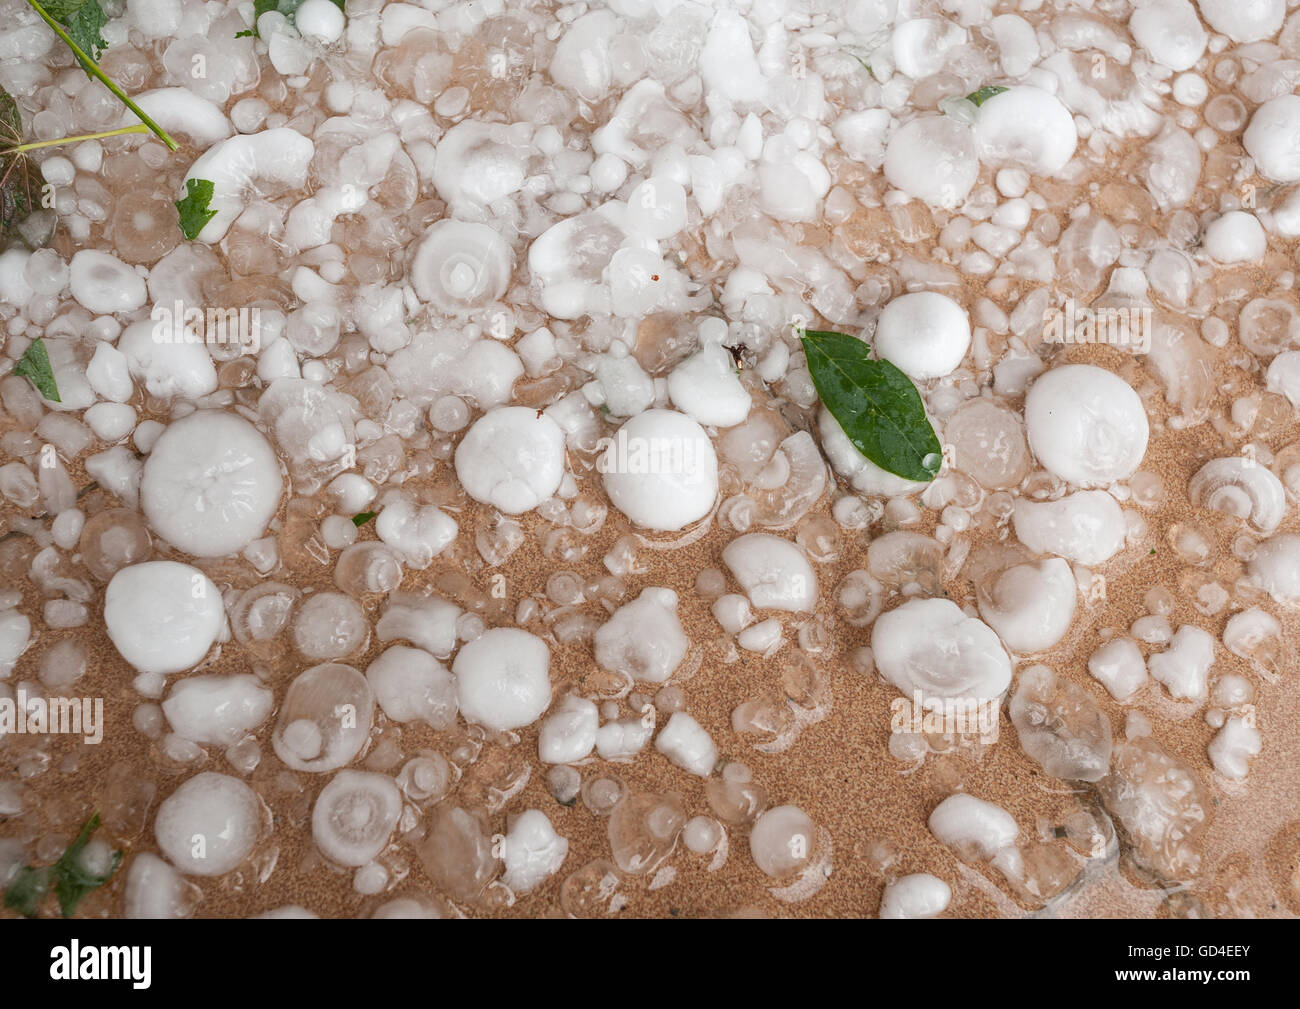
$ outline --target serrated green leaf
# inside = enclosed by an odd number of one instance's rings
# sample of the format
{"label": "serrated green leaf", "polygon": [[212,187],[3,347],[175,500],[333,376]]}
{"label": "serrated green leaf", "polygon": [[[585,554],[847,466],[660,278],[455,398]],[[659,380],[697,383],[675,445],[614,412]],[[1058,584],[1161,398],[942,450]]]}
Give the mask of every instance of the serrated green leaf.
{"label": "serrated green leaf", "polygon": [[377,512],[363,512],[354,516],[352,520],[355,526],[359,528],[376,517]]}
{"label": "serrated green leaf", "polygon": [[194,240],[217,212],[208,206],[216,190],[213,181],[202,179],[186,179],[186,196],[175,203],[178,210],[180,227],[187,240]]}
{"label": "serrated green leaf", "polygon": [[971,102],[978,107],[991,98],[1009,90],[1007,87],[994,85],[987,85],[966,96],[966,100]]}
{"label": "serrated green leaf", "polygon": [[36,917],[40,905],[49,891],[52,872],[49,867],[35,868],[23,866],[5,890],[4,906],[9,909],[16,910],[25,917],[32,918]]}
{"label": "serrated green leaf", "polygon": [[927,415],[918,389],[904,373],[888,361],[871,359],[868,344],[844,333],[806,330],[801,337],[811,376],[820,398],[858,451],[882,469],[909,480],[927,482],[940,472],[942,447]]}
{"label": "serrated green leaf", "polygon": [[49,359],[47,350],[42,339],[38,338],[32,342],[14,367],[13,375],[29,378],[37,389],[45,399],[54,402],[61,402],[56,382]]}
{"label": "serrated green leaf", "polygon": [[55,891],[59,901],[63,918],[70,917],[82,899],[108,881],[120,865],[122,857],[122,851],[114,852],[109,869],[103,876],[87,872],[81,864],[81,857],[92,835],[99,825],[100,821],[97,812],[83,826],[77,838],[64,852],[54,867],[54,875],[56,879]]}
{"label": "serrated green leaf", "polygon": [[101,32],[108,19],[97,0],[50,0],[41,4],[50,15],[67,29],[68,34],[77,45],[94,60],[98,60],[108,43],[103,39]]}

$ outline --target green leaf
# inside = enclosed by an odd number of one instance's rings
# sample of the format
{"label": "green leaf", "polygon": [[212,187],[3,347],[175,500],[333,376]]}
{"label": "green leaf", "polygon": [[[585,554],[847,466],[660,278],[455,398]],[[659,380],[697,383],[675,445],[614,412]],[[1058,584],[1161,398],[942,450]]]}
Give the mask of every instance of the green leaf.
{"label": "green leaf", "polygon": [[5,892],[4,907],[16,910],[27,917],[35,917],[41,904],[53,885],[64,918],[70,917],[84,897],[106,883],[121,864],[123,854],[120,850],[113,853],[111,864],[106,874],[98,875],[87,872],[81,863],[81,858],[91,837],[101,822],[96,812],[83,826],[77,837],[53,866],[37,868],[24,865]]}
{"label": "green leaf", "polygon": [[55,379],[43,339],[37,337],[29,346],[15,366],[13,375],[28,377],[45,399],[54,402],[61,402]]}
{"label": "green leaf", "polygon": [[999,94],[1006,92],[1009,88],[1003,86],[987,85],[966,96],[966,100],[971,102],[978,107],[991,98]]}
{"label": "green leaf", "polygon": [[49,14],[67,29],[68,34],[81,50],[97,61],[108,44],[100,34],[108,19],[97,0],[50,0],[41,4]]}
{"label": "green leaf", "polygon": [[51,867],[35,868],[23,866],[6,889],[4,899],[4,906],[9,909],[16,910],[25,917],[35,918],[40,905],[49,891],[52,872]]}
{"label": "green leaf", "polygon": [[33,192],[36,176],[26,152],[11,150],[23,143],[24,133],[21,112],[16,101],[0,87],[0,239],[4,238],[14,227],[34,209]]}
{"label": "green leaf", "polygon": [[928,481],[938,474],[942,461],[941,444],[926,414],[920,394],[910,379],[889,361],[871,359],[869,345],[854,337],[837,332],[805,331],[801,337],[811,376],[824,405],[839,423],[855,447],[872,462],[891,473],[913,481]]}
{"label": "green leaf", "polygon": [[255,37],[255,31],[251,29],[247,29],[242,31],[235,33],[234,38]]}
{"label": "green leaf", "polygon": [[96,812],[83,826],[76,840],[67,848],[53,868],[57,883],[55,888],[63,918],[70,917],[82,899],[108,881],[120,865],[122,858],[121,850],[114,852],[108,871],[101,876],[87,872],[81,864],[81,857],[92,835],[99,825],[99,817]]}
{"label": "green leaf", "polygon": [[355,526],[359,528],[376,517],[377,512],[363,512],[354,516],[352,520]]}
{"label": "green leaf", "polygon": [[186,197],[176,202],[181,230],[187,240],[194,240],[210,220],[216,216],[217,211],[209,209],[209,204],[215,192],[214,182],[203,179],[186,179]]}

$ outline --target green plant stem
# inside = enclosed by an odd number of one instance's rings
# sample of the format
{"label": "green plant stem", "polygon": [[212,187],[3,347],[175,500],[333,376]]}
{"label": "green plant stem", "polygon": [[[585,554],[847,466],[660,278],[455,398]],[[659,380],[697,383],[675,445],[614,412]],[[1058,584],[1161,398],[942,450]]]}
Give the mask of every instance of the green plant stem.
{"label": "green plant stem", "polygon": [[141,123],[109,131],[72,136],[49,140],[25,143],[17,146],[0,148],[0,154],[17,154],[37,149],[130,134],[138,134],[151,132],[149,128],[145,123]]}
{"label": "green plant stem", "polygon": [[95,61],[79,48],[59,23],[50,16],[36,0],[26,0],[30,7],[41,17],[72,51],[88,72],[102,83],[129,109],[172,151],[177,150],[177,145],[168,134],[134,103],[130,97],[98,67]]}

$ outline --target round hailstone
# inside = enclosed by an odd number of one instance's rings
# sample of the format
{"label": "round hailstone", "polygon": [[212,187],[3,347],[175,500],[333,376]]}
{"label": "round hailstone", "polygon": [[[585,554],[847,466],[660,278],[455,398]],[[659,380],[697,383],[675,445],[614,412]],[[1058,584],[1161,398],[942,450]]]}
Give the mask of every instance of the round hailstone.
{"label": "round hailstone", "polygon": [[1275,36],[1282,26],[1287,6],[1285,0],[1199,0],[1199,6],[1202,15],[1211,28],[1227,36],[1235,43],[1247,43],[1261,41]]}
{"label": "round hailstone", "polygon": [[74,299],[87,310],[98,315],[131,312],[143,306],[148,298],[145,280],[130,267],[111,255],[94,250],[81,250],[74,255],[70,263],[69,289]]}
{"label": "round hailstone", "polygon": [[708,435],[695,420],[674,411],[653,408],[631,419],[622,426],[597,463],[612,503],[637,525],[659,531],[678,530],[706,516],[713,507],[718,493],[717,457]]}
{"label": "round hailstone", "polygon": [[550,703],[551,687],[549,676],[550,652],[544,641],[528,632],[515,628],[493,628],[462,647],[453,664],[461,713],[469,721],[499,732],[526,726],[540,718]]}
{"label": "round hailstone", "polygon": [[252,850],[260,828],[261,808],[257,796],[248,785],[232,776],[204,771],[184,783],[159,805],[154,828],[157,842],[169,861],[183,873],[202,876],[222,875],[236,868]]}
{"label": "round hailstone", "polygon": [[189,565],[170,561],[150,561],[121,568],[110,580],[105,593],[104,619],[108,636],[120,654],[139,672],[166,675],[190,668],[203,658],[221,633],[225,623],[225,612],[220,591],[201,571]]}
{"label": "round hailstone", "polygon": [[922,380],[945,376],[958,367],[970,345],[971,331],[967,314],[953,299],[934,292],[917,292],[903,295],[891,301],[880,314],[877,324],[875,345],[877,356],[887,360],[913,379]]}
{"label": "round hailstone", "polygon": [[1230,211],[1217,218],[1205,228],[1203,244],[1206,252],[1217,262],[1227,264],[1259,261],[1267,250],[1267,239],[1263,228],[1258,219],[1252,214],[1241,211]]}
{"label": "round hailstone", "polygon": [[988,99],[980,107],[974,129],[976,147],[981,161],[990,165],[1020,167],[1035,175],[1052,175],[1064,168],[1074,153],[1077,143],[1077,133],[1071,113],[1053,94],[1032,86],[1018,85]]}
{"label": "round hailstone", "polygon": [[892,135],[885,153],[884,172],[890,184],[914,198],[945,209],[955,208],[964,202],[975,182],[979,167],[971,130],[947,116],[927,116],[907,122]]}
{"label": "round hailstone", "polygon": [[294,25],[303,37],[324,44],[330,44],[338,41],[342,35],[345,27],[345,17],[342,9],[331,0],[305,0],[294,13]]}
{"label": "round hailstone", "polygon": [[819,430],[821,435],[822,447],[836,472],[850,482],[853,488],[863,494],[893,497],[913,493],[927,487],[925,482],[912,481],[889,472],[878,466],[859,451],[831,413],[823,406],[819,413]]}
{"label": "round hailstone", "polygon": [[235,414],[204,409],[171,423],[157,440],[144,465],[140,488],[142,508],[153,529],[172,545],[196,557],[218,557],[236,553],[261,536],[278,507],[282,486],[279,461],[269,443],[253,425]]}
{"label": "round hailstone", "polygon": [[392,778],[382,773],[343,769],[323,788],[316,801],[312,815],[312,837],[321,852],[335,863],[350,867],[358,867],[368,864],[386,847],[402,811],[401,793]]}
{"label": "round hailstone", "polygon": [[941,879],[926,873],[917,873],[902,877],[886,886],[883,893],[878,918],[883,919],[929,919],[941,914],[948,906],[951,900],[951,888]]}
{"label": "round hailstone", "polygon": [[1260,174],[1272,181],[1286,183],[1300,181],[1300,95],[1285,94],[1268,100],[1256,110],[1243,136],[1243,145],[1254,161]]}
{"label": "round hailstone", "polygon": [[1057,367],[1039,377],[1026,395],[1025,416],[1029,445],[1040,463],[1056,477],[1084,487],[1108,485],[1131,476],[1142,462],[1149,436],[1149,423],[1138,393],[1116,375],[1093,365],[1068,365]]}
{"label": "round hailstone", "polygon": [[871,644],[877,666],[884,677],[907,696],[918,690],[924,698],[958,698],[982,701],[1000,697],[1011,681],[1011,663],[996,633],[980,620],[966,615],[955,603],[946,599],[913,599],[877,618],[873,628]]}
{"label": "round hailstone", "polygon": [[749,843],[751,855],[759,869],[770,877],[780,879],[797,873],[809,862],[816,839],[816,828],[811,818],[800,807],[785,805],[766,810],[757,817],[750,832]]}
{"label": "round hailstone", "polygon": [[557,834],[545,813],[536,809],[529,809],[510,819],[509,831],[505,837],[502,856],[504,863],[503,881],[514,894],[524,894],[534,889],[560,868],[568,852],[568,841]]}
{"label": "round hailstone", "polygon": [[482,307],[499,300],[506,291],[514,265],[510,247],[500,235],[488,225],[445,219],[432,224],[421,240],[411,268],[412,284],[421,300],[432,304],[445,314],[452,315]]}
{"label": "round hailstone", "polygon": [[513,515],[529,511],[554,496],[564,475],[565,443],[563,430],[547,415],[527,407],[501,407],[488,412],[471,427],[457,448],[455,462],[457,477],[467,493],[478,502],[494,506],[503,513]]}
{"label": "round hailstone", "polygon": [[1208,38],[1193,6],[1186,0],[1156,0],[1136,9],[1129,20],[1129,27],[1136,41],[1147,50],[1156,62],[1174,71],[1185,71],[1190,69],[1204,52]]}

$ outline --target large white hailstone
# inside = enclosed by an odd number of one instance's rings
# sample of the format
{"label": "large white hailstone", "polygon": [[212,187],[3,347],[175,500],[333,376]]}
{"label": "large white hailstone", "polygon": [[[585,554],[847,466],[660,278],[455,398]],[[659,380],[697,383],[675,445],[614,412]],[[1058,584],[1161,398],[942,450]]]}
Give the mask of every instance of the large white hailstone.
{"label": "large white hailstone", "polygon": [[126,875],[123,916],[128,919],[171,920],[189,917],[201,895],[196,886],[190,883],[163,859],[151,853],[141,852],[133,857]]}
{"label": "large white hailstone", "polygon": [[917,873],[902,877],[886,885],[882,896],[878,918],[883,919],[928,919],[936,917],[949,907],[951,899],[951,890],[947,883],[928,873]]}
{"label": "large white hailstone", "polygon": [[929,816],[928,825],[934,836],[964,859],[972,861],[985,861],[991,859],[1001,851],[1015,844],[1019,836],[1019,828],[1013,817],[1000,806],[964,793],[957,793],[942,801]]}
{"label": "large white hailstone", "polygon": [[687,219],[687,200],[685,191],[681,184],[669,178],[652,177],[639,184],[629,195],[625,225],[630,233],[655,241],[663,241],[673,237],[686,227]]}
{"label": "large white hailstone", "polygon": [[220,876],[238,867],[252,850],[260,830],[261,804],[255,792],[245,783],[229,775],[211,772],[203,772],[187,780],[160,804],[155,821],[154,832],[159,846],[170,862],[184,874],[204,876]]}
{"label": "large white hailstone", "polygon": [[987,592],[979,592],[979,611],[982,617],[998,634],[1008,649],[1014,652],[1027,653],[1042,651],[1055,645],[1068,631],[1076,606],[1077,585],[1070,564],[1056,556],[1039,562],[1013,566],[1002,573]]}
{"label": "large white hailstone", "polygon": [[1063,169],[1073,155],[1077,145],[1077,133],[1071,113],[1057,97],[1039,88],[1025,85],[1018,85],[988,99],[980,106],[974,128],[975,144],[981,161],[995,167],[1019,167],[1035,175],[1052,175]]}
{"label": "large white hailstone", "polygon": [[1208,746],[1208,753],[1215,770],[1229,779],[1240,781],[1247,777],[1251,760],[1262,751],[1262,736],[1254,722],[1239,715],[1234,715],[1228,718]]}
{"label": "large white hailstone", "polygon": [[423,721],[436,730],[445,730],[455,725],[457,710],[457,695],[455,679],[447,669],[424,649],[395,645],[384,651],[366,670],[366,677],[380,706],[389,718],[400,723]]}
{"label": "large white hailstone", "polygon": [[569,694],[544,719],[539,729],[539,756],[542,762],[550,764],[570,764],[586,758],[595,746],[599,724],[599,712],[594,702]]}
{"label": "large white hailstone", "polygon": [[115,257],[103,252],[82,249],[74,255],[69,265],[70,272],[69,289],[74,299],[84,308],[96,315],[131,312],[143,306],[148,298],[145,280],[130,267]]}
{"label": "large white hailstone", "polygon": [[597,465],[612,503],[638,526],[661,531],[678,530],[706,516],[713,507],[718,494],[718,470],[716,453],[706,431],[693,419],[675,411],[654,408],[628,420],[608,444]]}
{"label": "large white hailstone", "polygon": [[225,612],[220,591],[204,573],[190,565],[169,561],[150,561],[121,568],[110,580],[105,593],[104,618],[107,633],[119,653],[139,672],[166,675],[190,668],[203,658],[225,628]]}
{"label": "large white hailstone", "polygon": [[1261,41],[1273,37],[1281,29],[1287,6],[1285,0],[1198,0],[1202,15],[1211,28],[1229,37],[1233,42],[1246,43]]}
{"label": "large white hailstone", "polygon": [[1300,534],[1282,533],[1273,536],[1259,544],[1247,565],[1248,574],[1252,582],[1279,603],[1300,603]]}
{"label": "large white hailstone", "polygon": [[709,343],[677,365],[668,377],[668,392],[674,406],[701,424],[719,427],[731,427],[744,421],[751,409],[752,397],[739,378],[731,354],[721,344]]}
{"label": "large white hailstone", "polygon": [[337,42],[343,34],[346,20],[342,9],[331,0],[305,0],[294,12],[294,25],[303,37],[323,44],[331,44]]}
{"label": "large white hailstone", "polygon": [[913,379],[922,380],[945,376],[960,365],[970,345],[971,331],[968,316],[958,303],[946,296],[935,292],[917,292],[901,295],[888,303],[878,318],[874,344],[877,356],[887,360]]}
{"label": "large white hailstone", "polygon": [[594,650],[596,661],[602,668],[640,682],[661,683],[670,677],[685,656],[689,643],[677,614],[678,596],[672,589],[648,587],[634,600],[619,607],[594,634]]}
{"label": "large white hailstone", "polygon": [[548,415],[526,407],[501,407],[488,412],[471,427],[457,448],[455,462],[457,477],[467,493],[480,503],[489,504],[506,514],[520,514],[531,510],[556,494],[564,474],[565,444],[563,429]]}
{"label": "large white hailstone", "polygon": [[793,612],[811,612],[819,595],[817,577],[801,548],[787,539],[766,533],[750,533],[737,538],[728,544],[722,552],[723,562],[743,588],[755,608],[783,610]]}
{"label": "large white hailstone", "polygon": [[1129,20],[1129,27],[1135,39],[1151,56],[1156,62],[1174,71],[1185,71],[1192,67],[1204,52],[1208,38],[1193,6],[1188,0],[1155,0],[1136,9]]}
{"label": "large white hailstone", "polygon": [[427,568],[434,558],[457,538],[459,525],[450,515],[433,505],[419,505],[407,494],[398,494],[383,507],[375,521],[376,536],[400,554],[405,565],[417,569]]}
{"label": "large white hailstone", "polygon": [[1019,540],[1036,553],[1053,554],[1081,564],[1096,565],[1108,560],[1122,549],[1125,541],[1126,525],[1122,509],[1112,496],[1104,491],[1079,491],[1054,501],[1037,502],[1022,498],[1017,499],[1013,514],[1013,527]]}
{"label": "large white hailstone", "polygon": [[192,742],[228,746],[232,745],[265,721],[273,706],[274,695],[255,675],[245,673],[228,676],[196,676],[183,679],[174,685],[161,707],[174,732]]}
{"label": "large white hailstone", "polygon": [[816,840],[816,828],[811,818],[798,806],[784,805],[766,810],[757,817],[750,832],[749,843],[751,855],[759,869],[771,878],[780,879],[795,874],[807,865],[812,855]]}
{"label": "large white hailstone", "polygon": [[401,814],[402,802],[400,790],[392,778],[380,773],[343,769],[322,789],[314,805],[312,815],[312,837],[322,854],[334,862],[344,866],[357,867],[368,864],[386,847]]}
{"label": "large white hailstone", "polygon": [[1284,94],[1268,100],[1255,111],[1243,135],[1243,145],[1253,160],[1259,173],[1272,181],[1286,183],[1300,181],[1300,95]]}
{"label": "large white hailstone", "polygon": [[141,482],[141,506],[153,529],[175,547],[199,558],[233,555],[261,536],[279,506],[282,485],[280,464],[270,444],[252,424],[233,413],[204,409],[172,422],[158,438],[144,464]]}
{"label": "large white hailstone", "polygon": [[453,664],[461,713],[469,721],[499,732],[529,725],[542,716],[550,702],[551,688],[549,676],[550,652],[545,642],[528,632],[515,628],[493,628],[462,647]]}
{"label": "large white hailstone", "polygon": [[512,137],[510,127],[503,123],[489,124],[467,119],[452,127],[438,143],[433,170],[433,181],[439,195],[454,209],[484,207],[517,191],[523,186],[526,178],[526,158],[531,148],[519,146]]}
{"label": "large white hailstone", "polygon": [[117,348],[126,359],[131,376],[142,383],[149,394],[160,399],[179,397],[189,400],[196,400],[215,391],[218,386],[218,377],[207,346],[201,343],[159,341],[156,327],[164,324],[148,320],[130,324],[118,339]]}
{"label": "large white hailstone", "polygon": [[853,488],[863,494],[891,497],[906,495],[922,490],[928,485],[924,482],[912,481],[889,472],[874,463],[860,452],[828,409],[823,406],[819,411],[818,421],[822,447],[836,472],[850,482]]}
{"label": "large white hailstone", "polygon": [[1104,369],[1090,365],[1073,364],[1056,367],[1037,379],[1026,396],[1025,419],[1030,446],[1041,465],[1058,478],[1084,487],[1105,486],[1131,476],[1142,462],[1149,436],[1149,423],[1140,397],[1124,380]]}
{"label": "large white hailstone", "polygon": [[314,141],[290,127],[278,127],[257,133],[236,135],[214,145],[194,161],[186,175],[184,184],[191,180],[207,180],[213,182],[214,192],[207,207],[217,213],[204,226],[197,236],[198,241],[213,244],[220,241],[236,218],[242,213],[253,193],[265,195],[272,191],[302,189],[306,182],[308,167],[315,153]]}
{"label": "large white hailstone", "polygon": [[877,668],[888,681],[909,697],[918,690],[924,698],[957,698],[981,701],[1000,697],[1011,683],[1011,663],[996,633],[980,620],[966,615],[955,603],[946,599],[913,599],[877,618],[873,628],[871,644]]}
{"label": "large white hailstone", "polygon": [[674,765],[701,777],[709,777],[718,761],[718,750],[710,735],[692,716],[681,711],[673,713],[655,740],[655,749],[666,756]]}
{"label": "large white hailstone", "polygon": [[761,100],[766,83],[752,44],[749,21],[737,11],[720,8],[715,14],[699,57],[699,70],[707,88],[716,98],[731,102],[752,103]]}
{"label": "large white hailstone", "polygon": [[517,895],[530,892],[558,870],[567,856],[568,841],[556,833],[548,817],[541,810],[529,809],[511,818],[501,854],[504,864],[503,882]]}
{"label": "large white hailstone", "polygon": [[1167,650],[1150,656],[1147,663],[1151,676],[1164,685],[1175,699],[1202,701],[1208,696],[1208,674],[1214,662],[1215,637],[1203,629],[1184,624],[1174,635]]}
{"label": "large white hailstone", "polygon": [[611,12],[598,10],[578,18],[568,25],[555,48],[549,69],[552,78],[558,86],[572,90],[586,102],[598,102],[606,96],[612,83],[614,61],[610,50],[613,39],[619,33],[621,26],[619,19]]}
{"label": "large white hailstone", "polygon": [[1135,640],[1128,637],[1121,637],[1106,643],[1093,652],[1088,661],[1088,670],[1107,690],[1115,700],[1126,704],[1146,683],[1148,678],[1145,660]]}
{"label": "large white hailstone", "polygon": [[639,753],[649,741],[653,731],[653,725],[646,719],[639,715],[606,722],[598,728],[596,738],[596,747],[598,755],[603,759],[614,761],[628,761]]}
{"label": "large white hailstone", "polygon": [[1243,211],[1230,211],[1213,220],[1205,229],[1203,245],[1206,252],[1219,263],[1228,264],[1244,262],[1255,262],[1261,259],[1267,250],[1267,237],[1257,217]]}
{"label": "large white hailstone", "polygon": [[915,199],[947,210],[961,205],[969,194],[978,174],[979,163],[971,130],[951,117],[940,115],[914,119],[898,129],[889,140],[884,159],[884,172],[890,184]]}
{"label": "large white hailstone", "polygon": [[410,271],[411,283],[421,300],[432,304],[441,312],[451,315],[474,310],[499,300],[507,289],[514,266],[513,256],[508,245],[498,232],[486,225],[443,218],[430,226],[418,246]]}

